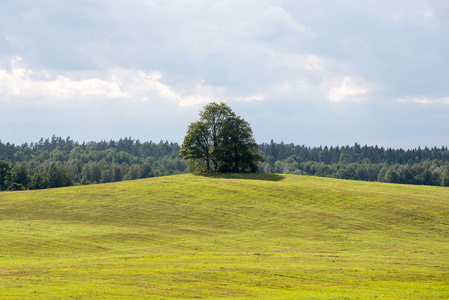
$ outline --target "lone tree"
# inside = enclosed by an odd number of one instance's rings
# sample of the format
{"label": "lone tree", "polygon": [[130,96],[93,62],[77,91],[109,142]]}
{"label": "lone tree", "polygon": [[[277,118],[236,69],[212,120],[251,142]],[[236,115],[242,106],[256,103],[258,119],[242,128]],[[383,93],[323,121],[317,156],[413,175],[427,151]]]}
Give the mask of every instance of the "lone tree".
{"label": "lone tree", "polygon": [[213,102],[205,106],[200,113],[200,120],[189,125],[187,131],[182,147],[179,153],[185,159],[189,161],[189,168],[193,171],[211,170],[223,172],[237,172],[241,171],[250,172],[256,172],[258,169],[258,163],[263,161],[262,157],[259,153],[258,146],[252,136],[252,131],[248,122],[233,112],[230,107],[223,103],[217,103]]}

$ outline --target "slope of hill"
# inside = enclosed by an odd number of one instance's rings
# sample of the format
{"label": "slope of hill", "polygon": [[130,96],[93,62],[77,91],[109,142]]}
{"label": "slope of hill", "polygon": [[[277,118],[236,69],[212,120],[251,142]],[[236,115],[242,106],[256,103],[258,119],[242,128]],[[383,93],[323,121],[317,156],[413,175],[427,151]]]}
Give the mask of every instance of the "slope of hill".
{"label": "slope of hill", "polygon": [[170,299],[214,298],[307,299],[445,299],[449,297],[449,189],[442,187],[414,186],[350,181],[314,177],[266,174],[222,175],[206,176],[188,174],[132,181],[46,190],[0,193],[0,299]]}

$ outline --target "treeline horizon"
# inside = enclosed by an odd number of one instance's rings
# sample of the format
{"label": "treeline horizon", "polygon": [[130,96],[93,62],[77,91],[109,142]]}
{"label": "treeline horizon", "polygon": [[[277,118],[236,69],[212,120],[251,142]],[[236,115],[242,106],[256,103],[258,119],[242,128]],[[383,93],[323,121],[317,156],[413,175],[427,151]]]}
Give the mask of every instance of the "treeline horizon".
{"label": "treeline horizon", "polygon": [[[180,147],[177,143],[171,143],[167,141],[153,142],[142,142],[130,138],[126,138],[115,141],[86,142],[80,143],[69,138],[54,137],[41,140],[36,143],[27,143],[17,146],[13,144],[0,142],[0,159],[10,165],[9,190],[38,189],[111,182],[185,173],[188,171],[187,165],[178,154]],[[2,181],[0,175],[0,189],[2,189]],[[7,183],[3,183],[3,189]]]}
{"label": "treeline horizon", "polygon": [[[75,185],[92,184],[178,174],[189,172],[187,162],[179,156],[180,144],[166,141],[154,142],[141,142],[130,137],[116,141],[84,142],[80,143],[69,138],[54,137],[46,139],[42,138],[36,143],[17,145],[0,141],[0,190],[41,189]],[[259,164],[259,172],[309,175],[345,179],[424,185],[449,186],[449,152],[447,147],[419,148],[405,150],[355,144],[351,146],[327,146],[311,147],[282,142],[278,143],[272,142],[259,144],[259,151],[265,160]]]}
{"label": "treeline horizon", "polygon": [[435,147],[431,148],[426,147],[406,150],[387,148],[375,146],[362,146],[356,143],[352,146],[322,147],[311,147],[280,143],[274,143],[272,140],[270,144],[265,143],[260,145],[259,149],[263,153],[264,161],[261,166],[264,173],[280,173],[299,174],[344,179],[358,180],[420,185],[449,186],[449,152],[447,147],[443,146],[439,148]]}

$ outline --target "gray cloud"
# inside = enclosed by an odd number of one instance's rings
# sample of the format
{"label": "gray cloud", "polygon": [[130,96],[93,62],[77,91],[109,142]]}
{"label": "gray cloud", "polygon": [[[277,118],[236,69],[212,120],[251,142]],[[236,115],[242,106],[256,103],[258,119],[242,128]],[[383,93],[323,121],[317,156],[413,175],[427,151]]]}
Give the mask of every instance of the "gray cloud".
{"label": "gray cloud", "polygon": [[0,5],[0,126],[0,139],[22,142],[53,134],[77,136],[81,139],[99,139],[129,135],[149,139],[165,138],[181,142],[187,124],[196,119],[197,112],[207,101],[226,101],[251,123],[260,143],[272,139],[303,144],[381,143],[397,147],[412,147],[425,144],[446,145],[448,136],[444,129],[448,123],[442,116],[449,111],[448,98],[449,6],[446,2],[417,1],[294,1],[288,0],[238,1],[234,0],[220,1],[179,0],[163,1],[80,1],[70,2],[37,0],[33,1],[16,1]]}

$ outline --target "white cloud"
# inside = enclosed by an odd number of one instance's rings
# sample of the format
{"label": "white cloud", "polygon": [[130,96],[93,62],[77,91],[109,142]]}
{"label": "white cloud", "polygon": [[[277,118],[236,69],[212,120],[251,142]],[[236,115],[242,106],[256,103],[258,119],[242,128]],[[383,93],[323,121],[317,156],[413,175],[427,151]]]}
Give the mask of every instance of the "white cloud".
{"label": "white cloud", "polygon": [[121,77],[117,77],[124,89],[130,91],[128,92],[133,100],[136,101],[140,99],[144,100],[154,98],[161,98],[173,100],[180,101],[181,97],[179,94],[172,90],[172,88],[166,84],[162,82],[163,75],[159,72],[149,72],[130,70],[118,70],[120,69],[111,71]]}
{"label": "white cloud", "polygon": [[237,95],[233,95],[226,89],[222,87],[216,87],[204,84],[204,82],[196,84],[193,90],[184,92],[183,94],[179,96],[179,105],[184,107],[195,106],[199,106],[208,103],[212,101],[240,101],[245,102],[258,101],[262,101],[266,99],[266,98],[262,93],[245,96]]}
{"label": "white cloud", "polygon": [[179,105],[184,107],[193,106],[197,106],[213,101],[218,101],[222,100],[226,92],[224,88],[207,85],[202,82],[197,84],[196,84],[192,90],[187,89],[183,93],[179,95]]}
{"label": "white cloud", "polygon": [[329,59],[312,54],[303,54],[291,53],[269,50],[268,53],[270,57],[271,61],[275,66],[298,70],[306,71],[323,72],[327,71],[329,65],[334,63]]}
{"label": "white cloud", "polygon": [[449,104],[449,97],[431,98],[433,97],[405,97],[407,98],[403,98],[397,99],[397,102],[406,103],[416,103],[428,105],[429,104]]}
{"label": "white cloud", "polygon": [[[93,112],[92,121],[101,113],[105,119],[124,120],[117,128],[133,128],[154,120],[154,133],[166,129],[167,138],[178,127],[185,128],[182,118],[210,101],[227,101],[248,110],[242,114],[257,114],[267,110],[267,116],[259,122],[264,125],[269,118],[287,119],[284,114],[291,115],[292,124],[283,128],[280,124],[265,133],[266,139],[275,138],[282,132],[287,140],[300,135],[294,128],[302,128],[299,122],[311,122],[301,113],[308,110],[311,119],[334,114],[329,102],[361,101],[341,111],[349,122],[353,122],[366,111],[368,117],[374,114],[372,107],[379,111],[378,116],[388,125],[388,117],[383,113],[398,95],[409,95],[397,101],[427,104],[428,111],[442,112],[448,98],[419,97],[423,95],[448,95],[447,81],[449,77],[447,47],[449,43],[448,1],[371,0],[362,2],[346,1],[318,1],[252,0],[247,1],[151,0],[107,1],[98,0],[62,2],[43,0],[29,1],[0,1],[0,86],[1,122],[5,116],[15,120],[23,120],[22,113],[28,109],[30,119],[39,120],[30,127],[41,128],[40,114],[59,115],[62,120],[79,123],[79,118],[88,111]],[[27,135],[27,130],[18,125],[13,135]],[[23,61],[10,62],[13,56],[24,57]],[[426,111],[428,123],[436,121]],[[349,137],[346,131],[341,130],[344,141]],[[99,130],[98,138],[104,138],[104,130]],[[396,127],[396,115],[389,124]],[[88,129],[102,124],[92,122]],[[12,130],[3,125],[4,134]],[[418,113],[422,113],[418,105],[413,105]],[[318,136],[317,128],[309,136]],[[158,124],[167,121],[163,127]]]}
{"label": "white cloud", "polygon": [[4,96],[10,96],[22,99],[38,98],[43,97],[51,101],[58,99],[66,99],[70,98],[96,96],[109,98],[124,97],[128,95],[122,91],[116,82],[96,78],[92,78],[79,80],[74,80],[66,76],[58,75],[52,78],[47,71],[37,72],[19,66],[20,58],[16,57],[11,60],[11,70],[4,69],[0,69],[0,93]]}
{"label": "white cloud", "polygon": [[362,99],[362,97],[370,93],[370,89],[367,84],[363,82],[360,78],[348,76],[346,76],[341,79],[339,84],[331,88],[328,93],[328,98],[334,102],[349,101],[358,101]]}
{"label": "white cloud", "polygon": [[146,72],[141,70],[115,69],[101,72],[71,72],[64,75],[52,74],[48,71],[35,71],[20,66],[20,58],[16,57],[11,60],[10,69],[0,67],[0,94],[4,96],[0,99],[13,98],[20,101],[39,99],[39,105],[46,104],[50,105],[59,101],[79,101],[85,99],[92,101],[104,99],[116,98],[134,102],[140,101],[144,102],[166,100],[183,107],[202,105],[211,101],[224,101],[228,100],[243,101],[258,101],[263,100],[264,96],[260,94],[250,95],[233,95],[223,87],[216,87],[200,82],[191,87],[171,86],[164,82],[162,73],[157,71]]}
{"label": "white cloud", "polygon": [[247,96],[245,97],[241,97],[231,98],[231,100],[243,101],[247,102],[258,101],[262,101],[266,100],[266,96],[262,94],[256,94],[254,95]]}
{"label": "white cloud", "polygon": [[438,29],[446,23],[439,19],[437,15],[436,10],[443,11],[448,8],[440,7],[436,7],[432,8],[426,7],[420,7],[419,9],[412,12],[404,13],[396,13],[395,18],[396,22],[402,26],[413,26],[421,28]]}

